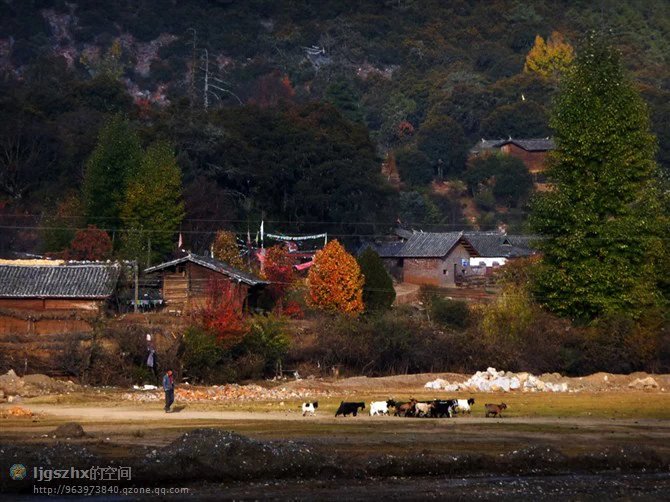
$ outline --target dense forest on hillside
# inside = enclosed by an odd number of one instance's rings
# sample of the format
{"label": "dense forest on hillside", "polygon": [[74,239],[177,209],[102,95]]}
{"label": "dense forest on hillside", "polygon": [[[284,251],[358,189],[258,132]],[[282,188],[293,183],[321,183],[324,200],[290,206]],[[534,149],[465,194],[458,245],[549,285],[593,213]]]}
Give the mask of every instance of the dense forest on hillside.
{"label": "dense forest on hillside", "polygon": [[[436,0],[337,1],[131,0],[109,4],[90,0],[8,0],[0,4],[0,221],[0,251],[60,252],[78,229],[94,223],[114,237],[128,228],[131,214],[144,214],[125,198],[125,220],[104,220],[101,215],[87,213],[82,193],[94,150],[101,145],[100,130],[115,117],[124,117],[147,155],[159,139],[170,143],[181,174],[184,217],[180,226],[188,246],[199,251],[208,246],[214,231],[225,227],[243,234],[264,219],[273,230],[289,232],[325,231],[345,239],[384,232],[397,221],[426,229],[495,228],[502,222],[523,231],[527,212],[528,190],[496,190],[491,181],[466,168],[466,153],[480,138],[541,137],[553,135],[548,125],[549,112],[561,75],[528,69],[527,56],[537,45],[537,38],[563,40],[578,53],[582,35],[591,28],[606,31],[647,103],[658,140],[658,160],[666,173],[670,167],[670,4],[661,0],[526,2],[513,0],[444,2]],[[395,188],[380,174],[383,161],[396,164],[403,184]],[[132,174],[141,180],[152,172],[145,156],[146,169]],[[526,178],[522,172],[507,184],[520,187]],[[467,198],[474,200],[475,212],[466,214]]]}

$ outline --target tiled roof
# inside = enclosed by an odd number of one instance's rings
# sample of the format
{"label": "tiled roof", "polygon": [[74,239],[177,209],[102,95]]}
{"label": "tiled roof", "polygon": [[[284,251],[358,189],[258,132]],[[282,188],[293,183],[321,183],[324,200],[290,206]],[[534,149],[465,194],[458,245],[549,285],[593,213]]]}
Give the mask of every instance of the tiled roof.
{"label": "tiled roof", "polygon": [[515,139],[509,138],[507,139],[499,139],[489,140],[483,139],[470,149],[470,153],[475,154],[494,149],[498,149],[507,144],[513,144],[529,152],[540,151],[546,151],[555,149],[555,144],[552,138],[547,138]]}
{"label": "tiled roof", "polygon": [[415,232],[412,230],[405,229],[400,227],[396,227],[393,232],[399,237],[402,239],[409,239]]}
{"label": "tiled roof", "polygon": [[9,298],[91,298],[100,299],[110,297],[114,291],[120,272],[120,265],[114,264],[86,263],[88,264],[70,264],[46,266],[14,265],[0,265],[0,297]]}
{"label": "tiled roof", "polygon": [[529,256],[536,253],[532,245],[533,236],[515,235],[507,235],[496,232],[465,232],[464,237],[471,245],[480,257],[514,257]]}
{"label": "tiled roof", "polygon": [[464,237],[472,246],[480,257],[502,257],[507,256],[512,246],[509,243],[505,244],[505,235],[498,232],[464,232]]}
{"label": "tiled roof", "polygon": [[404,245],[398,252],[396,256],[405,258],[424,257],[445,257],[457,243],[462,236],[462,232],[434,233],[418,232],[411,235]]}
{"label": "tiled roof", "polygon": [[191,262],[240,281],[251,286],[262,284],[267,284],[267,282],[262,280],[254,275],[235,268],[225,263],[210,257],[191,253],[181,258],[167,262],[145,269],[144,273],[151,273],[175,266],[182,263]]}
{"label": "tiled roof", "polygon": [[362,245],[357,254],[359,255],[368,248],[372,249],[382,258],[397,258],[399,252],[406,243],[402,241],[396,240],[397,241],[373,242],[367,242]]}
{"label": "tiled roof", "polygon": [[514,144],[522,148],[527,151],[546,151],[555,149],[555,144],[552,138],[540,138],[538,139],[517,139],[509,140],[506,142]]}

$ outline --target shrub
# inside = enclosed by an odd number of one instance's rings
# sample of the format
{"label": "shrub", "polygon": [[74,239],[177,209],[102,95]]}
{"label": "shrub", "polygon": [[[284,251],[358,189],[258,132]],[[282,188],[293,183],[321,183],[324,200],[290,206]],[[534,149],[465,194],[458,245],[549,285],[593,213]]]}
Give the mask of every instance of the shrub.
{"label": "shrub", "polygon": [[283,319],[274,315],[256,315],[251,318],[249,322],[249,331],[241,345],[242,350],[249,356],[257,356],[259,361],[263,361],[261,372],[268,372],[274,370],[278,364],[280,364],[287,353],[290,342],[286,332],[286,324]]}
{"label": "shrub", "polygon": [[185,370],[190,377],[197,381],[201,381],[205,380],[212,375],[213,370],[221,360],[223,355],[223,351],[217,342],[216,338],[204,330],[194,326],[188,328],[183,338],[183,350],[181,358]]}
{"label": "shrub", "polygon": [[430,304],[430,309],[431,319],[435,322],[445,327],[464,328],[468,326],[470,321],[470,313],[469,308],[466,302],[462,301],[446,299],[437,297],[432,297]]}

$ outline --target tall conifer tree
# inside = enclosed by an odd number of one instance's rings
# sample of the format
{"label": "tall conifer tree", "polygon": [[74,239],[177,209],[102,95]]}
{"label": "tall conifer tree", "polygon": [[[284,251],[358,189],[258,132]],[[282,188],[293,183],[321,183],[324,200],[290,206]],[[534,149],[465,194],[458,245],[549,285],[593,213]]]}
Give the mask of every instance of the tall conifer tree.
{"label": "tall conifer tree", "polygon": [[377,252],[368,247],[361,254],[358,258],[359,267],[364,277],[363,296],[363,301],[367,311],[380,311],[389,309],[396,297],[392,279],[384,267],[382,261]]}
{"label": "tall conifer tree", "polygon": [[127,120],[118,115],[110,120],[100,131],[97,144],[87,163],[83,187],[84,202],[87,222],[102,228],[119,228],[121,207],[124,202],[128,180],[138,171],[142,157],[142,150],[138,136]]}
{"label": "tall conifer tree", "polygon": [[664,252],[664,242],[661,236],[668,219],[663,216],[657,166],[655,162],[656,141],[650,129],[647,107],[622,69],[617,53],[598,35],[590,35],[578,55],[575,66],[566,74],[555,104],[551,121],[557,147],[551,158],[548,176],[554,188],[535,200],[531,217],[534,230],[546,238],[539,243],[544,256],[534,286],[537,299],[558,314],[585,321],[609,314],[638,315],[646,308],[659,304],[661,296],[658,286],[659,265]]}
{"label": "tall conifer tree", "polygon": [[175,235],[185,214],[182,193],[181,171],[174,155],[173,147],[166,142],[160,141],[149,146],[143,156],[139,170],[128,182],[121,214],[124,230],[124,250],[127,257],[143,259],[147,256],[149,262],[159,259],[175,245]]}

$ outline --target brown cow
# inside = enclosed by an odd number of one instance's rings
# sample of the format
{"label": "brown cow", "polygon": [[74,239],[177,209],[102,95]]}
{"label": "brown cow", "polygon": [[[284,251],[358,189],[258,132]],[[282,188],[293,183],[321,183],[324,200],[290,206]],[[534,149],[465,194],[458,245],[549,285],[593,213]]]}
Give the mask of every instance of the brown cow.
{"label": "brown cow", "polygon": [[485,408],[486,412],[485,417],[488,418],[490,414],[495,417],[503,418],[501,414],[503,410],[507,409],[507,405],[504,403],[499,404],[485,404]]}

